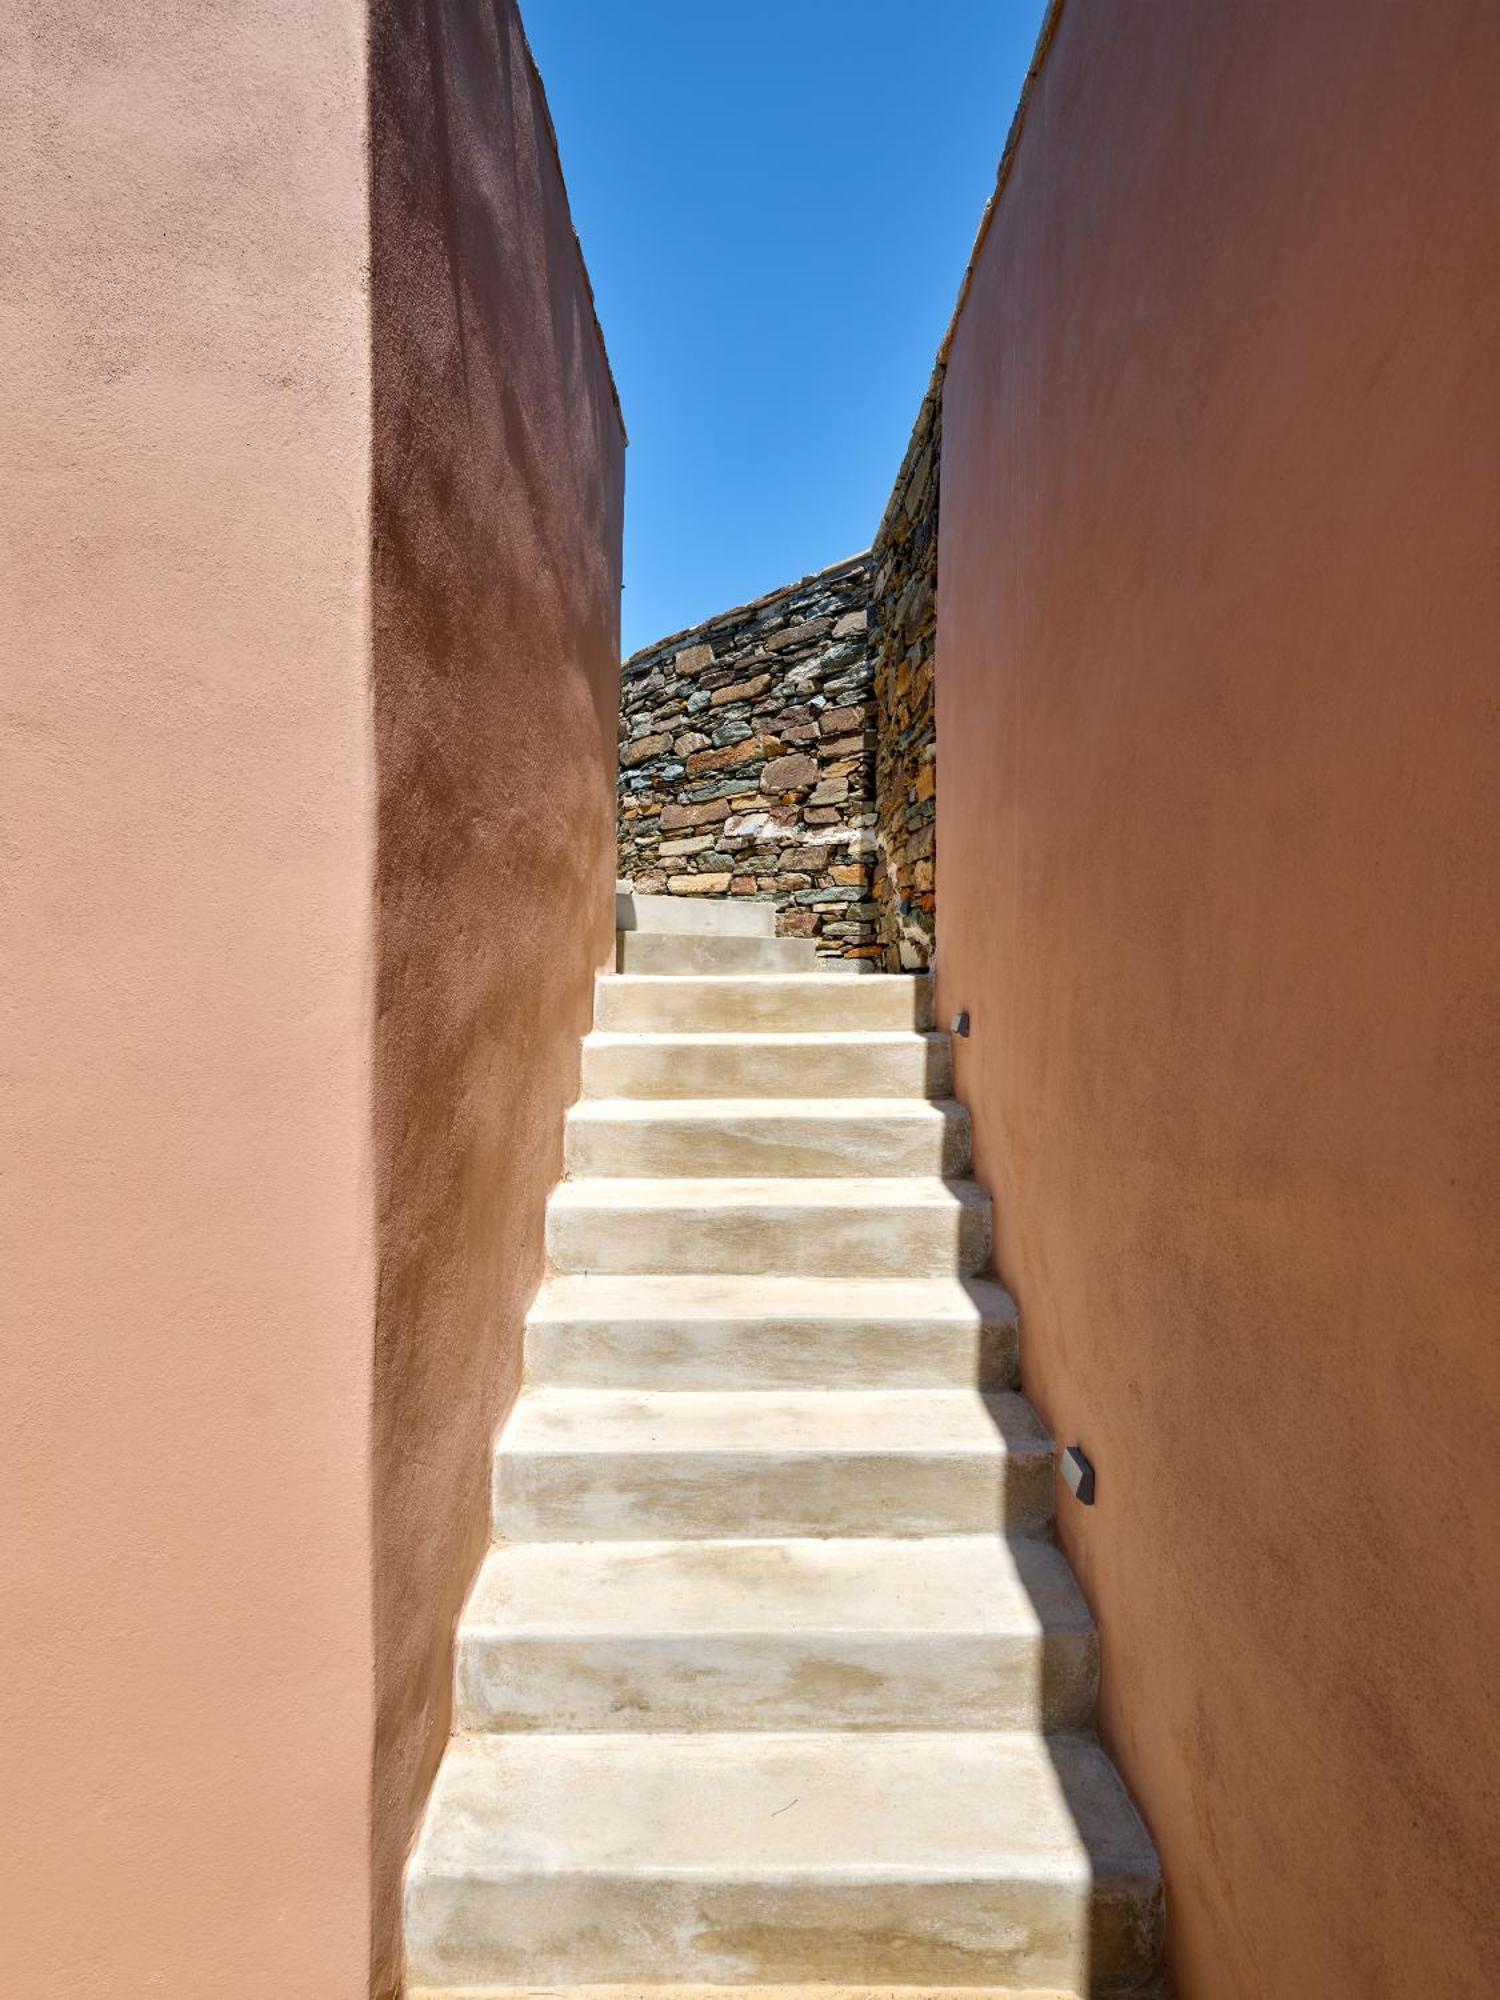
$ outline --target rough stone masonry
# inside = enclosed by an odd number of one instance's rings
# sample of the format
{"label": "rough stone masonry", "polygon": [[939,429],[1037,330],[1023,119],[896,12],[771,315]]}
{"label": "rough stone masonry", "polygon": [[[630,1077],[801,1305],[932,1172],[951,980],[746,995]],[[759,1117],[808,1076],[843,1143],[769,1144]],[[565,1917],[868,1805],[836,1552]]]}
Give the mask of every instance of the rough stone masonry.
{"label": "rough stone masonry", "polygon": [[934,694],[943,369],[940,363],[924,400],[871,556],[871,644],[874,667],[878,854],[872,882],[885,970],[926,968],[935,943],[936,744]]}
{"label": "rough stone masonry", "polygon": [[868,648],[869,558],[862,554],[664,640],[626,660],[622,676],[619,811],[620,873],[647,894],[767,897],[777,905],[779,935],[813,937],[822,956],[882,961],[872,880],[876,843],[873,665]]}

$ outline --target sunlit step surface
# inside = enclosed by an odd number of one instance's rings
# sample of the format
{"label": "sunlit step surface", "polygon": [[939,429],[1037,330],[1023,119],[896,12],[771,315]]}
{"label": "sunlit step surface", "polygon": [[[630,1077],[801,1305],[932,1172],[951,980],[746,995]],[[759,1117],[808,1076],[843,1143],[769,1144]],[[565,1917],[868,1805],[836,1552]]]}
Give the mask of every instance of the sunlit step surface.
{"label": "sunlit step surface", "polygon": [[969,1275],[981,1269],[989,1250],[991,1218],[989,1198],[974,1182],[911,1178],[590,1178],[558,1185],[548,1204],[546,1242],[551,1267],[559,1273],[719,1273],[878,1277]]}
{"label": "sunlit step surface", "polygon": [[940,1732],[509,1734],[457,1739],[441,1767],[408,1881],[407,1959],[413,1982],[691,1980],[727,1982],[862,1981],[1121,1987],[1151,1971],[1161,1916],[1156,1866],[1149,1839],[1106,1758],[1085,1739],[965,1730]]}
{"label": "sunlit step surface", "polygon": [[982,1278],[879,1279],[683,1274],[627,1275],[552,1276],[542,1288],[529,1314],[525,1349],[528,1380],[540,1385],[673,1389],[1006,1388],[1015,1380],[1018,1333],[1015,1303],[1000,1285]]}
{"label": "sunlit step surface", "polygon": [[495,1530],[500,1539],[548,1541],[932,1535],[1043,1531],[1051,1515],[1053,1476],[1051,1444],[1027,1402],[1015,1394],[964,1391],[654,1392],[530,1389],[520,1396],[497,1442],[494,1464]]}
{"label": "sunlit step surface", "polygon": [[949,1037],[903,1030],[817,1033],[615,1033],[596,1030],[583,1041],[582,1088],[585,1097],[947,1097],[952,1086]]}
{"label": "sunlit step surface", "polygon": [[1067,1565],[1052,1543],[990,1535],[909,1541],[869,1538],[502,1545],[492,1549],[462,1618],[458,1663],[459,1722],[466,1729],[542,1730],[1085,1727],[1093,1709],[1098,1647],[1090,1615]]}
{"label": "sunlit step surface", "polygon": [[971,1138],[967,1111],[953,1100],[891,1099],[591,1099],[576,1104],[566,1118],[566,1165],[570,1177],[720,1176],[855,1177],[956,1177],[966,1172]]}
{"label": "sunlit step surface", "polygon": [[858,976],[813,972],[706,977],[619,975],[601,977],[596,983],[594,1025],[601,1031],[702,1032],[771,1031],[927,1030],[932,1024],[931,981],[923,975]]}

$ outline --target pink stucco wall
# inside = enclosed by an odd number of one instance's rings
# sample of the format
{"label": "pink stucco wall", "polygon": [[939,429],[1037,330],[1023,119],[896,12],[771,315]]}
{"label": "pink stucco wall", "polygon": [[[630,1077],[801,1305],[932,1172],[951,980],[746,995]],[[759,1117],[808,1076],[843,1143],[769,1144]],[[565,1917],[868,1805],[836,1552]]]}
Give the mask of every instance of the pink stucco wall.
{"label": "pink stucco wall", "polygon": [[367,1548],[374,1247],[368,1119],[373,757],[367,697],[366,235],[358,9],[255,4],[104,9],[8,9],[0,26],[0,327],[3,813],[5,1363],[0,1711],[5,1985],[55,2000],[150,1994],[355,1996],[365,1951],[372,1613]]}
{"label": "pink stucco wall", "polygon": [[375,1105],[380,1239],[375,1401],[374,1557],[376,1582],[375,1991],[385,1994],[396,1974],[399,1869],[447,1733],[453,1623],[490,1533],[488,1441],[520,1378],[522,1317],[542,1273],[544,1197],[562,1172],[562,1112],[576,1094],[580,1039],[591,1021],[592,972],[612,955],[623,438],[543,103],[512,0],[478,10],[465,0],[391,0],[376,14],[372,61],[375,572],[373,678],[379,775]]}
{"label": "pink stucco wall", "polygon": [[938,1012],[971,1011],[957,1082],[974,1115],[976,1167],[996,1196],[998,1264],[1021,1303],[1023,1380],[1061,1443],[1081,1442],[1097,1465],[1097,1505],[1061,1501],[1061,1529],[1102,1629],[1104,1730],[1156,1836],[1166,1871],[1169,1953],[1182,2000],[1484,2000],[1500,1967],[1500,1535],[1500,675],[1500,177],[1496,171],[1500,12],[1483,0],[1066,1],[953,339],[945,383],[937,646]]}
{"label": "pink stucco wall", "polygon": [[[450,58],[485,99],[467,158],[483,151],[509,193],[456,240],[459,279],[432,252],[454,200],[429,188],[451,165],[411,137],[440,64],[402,41],[398,11],[249,0],[102,10],[67,0],[0,21],[0,651],[3,1320],[0,1408],[0,1845],[6,1990],[70,2000],[113,1994],[355,2000],[390,1973],[395,1874],[443,1728],[447,1632],[476,1539],[486,1430],[502,1408],[592,969],[607,945],[621,438],[558,174],[510,11],[486,10],[490,71]],[[461,289],[470,373],[452,361]]]}

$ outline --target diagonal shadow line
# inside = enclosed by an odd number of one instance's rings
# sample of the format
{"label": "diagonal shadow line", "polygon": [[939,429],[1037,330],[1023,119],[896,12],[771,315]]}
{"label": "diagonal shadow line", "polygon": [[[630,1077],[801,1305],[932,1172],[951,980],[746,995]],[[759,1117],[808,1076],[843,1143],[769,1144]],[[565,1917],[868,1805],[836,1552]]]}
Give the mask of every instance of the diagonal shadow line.
{"label": "diagonal shadow line", "polygon": [[[1164,1902],[1159,1880],[1154,1897],[1143,1899],[1130,1885],[1139,1879],[1141,1855],[1109,1846],[1100,1836],[1100,1779],[1120,1785],[1150,1847],[1150,1833],[1097,1735],[1097,1710],[1102,1664],[1101,1636],[1090,1605],[1091,1637],[1086,1713],[1080,1706],[1073,1672],[1059,1650],[1048,1645],[1049,1613],[1026,1574],[1022,1546],[1033,1539],[1067,1557],[1057,1536],[1056,1501],[1061,1484],[1056,1441],[1051,1439],[1052,1498],[1044,1534],[1028,1537],[1010,1532],[1004,1502],[997,1529],[1015,1554],[1017,1577],[1030,1600],[1042,1642],[1036,1691],[1038,1711],[1035,1727],[1078,1842],[1089,1863],[1083,1906],[1077,1913],[1081,1941],[1080,1994],[1099,2000],[1160,2000]],[[1015,1399],[1022,1399],[1029,1420],[1037,1417],[1024,1389],[1023,1350],[1019,1308],[1005,1327],[988,1330],[978,1282],[998,1283],[1014,1301],[995,1269],[992,1252],[983,1280],[963,1279],[982,1330],[977,1349],[975,1385],[1002,1440],[1008,1444],[1024,1427]],[[1113,1965],[1135,1967],[1122,1983],[1099,1984],[1102,1968]],[[1068,1572],[1082,1597],[1082,1585],[1068,1562]]]}

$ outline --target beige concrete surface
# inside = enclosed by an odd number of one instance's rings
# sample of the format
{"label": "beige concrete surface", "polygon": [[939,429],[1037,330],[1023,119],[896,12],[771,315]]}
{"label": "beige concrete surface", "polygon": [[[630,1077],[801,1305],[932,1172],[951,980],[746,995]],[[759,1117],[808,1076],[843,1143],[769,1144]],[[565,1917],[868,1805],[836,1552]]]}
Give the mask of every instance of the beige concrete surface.
{"label": "beige concrete surface", "polygon": [[673,1536],[896,1535],[1037,1532],[1050,1513],[1053,1475],[1050,1443],[1020,1396],[967,1391],[647,1392],[539,1389],[523,1391],[498,1442],[493,1466],[496,1534],[511,1540],[636,1540]]}
{"label": "beige concrete surface", "polygon": [[703,1179],[595,1178],[561,1183],[553,1192],[547,1209],[547,1249],[553,1270],[563,1273],[772,1273],[869,1277],[969,1275],[980,1270],[988,1253],[991,1221],[988,1197],[973,1182],[918,1178],[739,1179],[723,1176]]}
{"label": "beige concrete surface", "polygon": [[595,994],[594,1027],[602,1031],[703,1032],[840,1031],[868,1029],[930,1029],[932,1022],[932,984],[926,976],[861,977],[816,971],[807,973],[693,976],[610,975],[599,978]]}
{"label": "beige concrete surface", "polygon": [[563,1979],[604,1966],[613,1978],[651,1976],[667,1963],[688,1977],[776,1981],[795,1976],[1068,1980],[1085,1964],[1099,1986],[1149,1969],[1159,1927],[1154,1855],[1144,1830],[1102,1753],[1080,1740],[999,1732],[890,1732],[471,1736],[457,1740],[444,1764],[418,1854],[407,1927],[413,1973],[420,1978],[493,1977],[544,1958]]}
{"label": "beige concrete surface", "polygon": [[459,1722],[468,1730],[778,1729],[835,1728],[1075,1729],[1088,1726],[1094,1699],[1098,1653],[1092,1619],[1056,1547],[1039,1540],[970,1536],[913,1541],[864,1538],[501,1545],[492,1550],[463,1615],[458,1668]]}
{"label": "beige concrete surface", "polygon": [[538,1384],[611,1387],[700,1388],[1001,1388],[1013,1386],[1018,1337],[1015,1304],[1001,1287],[981,1278],[869,1279],[726,1275],[609,1276],[549,1278],[532,1307],[526,1334],[527,1378]]}
{"label": "beige concrete surface", "polygon": [[583,1092],[591,1097],[826,1096],[944,1097],[950,1093],[951,1061],[947,1035],[895,1031],[772,1033],[653,1033],[615,1034],[596,1031],[588,1036],[583,1049]]}

